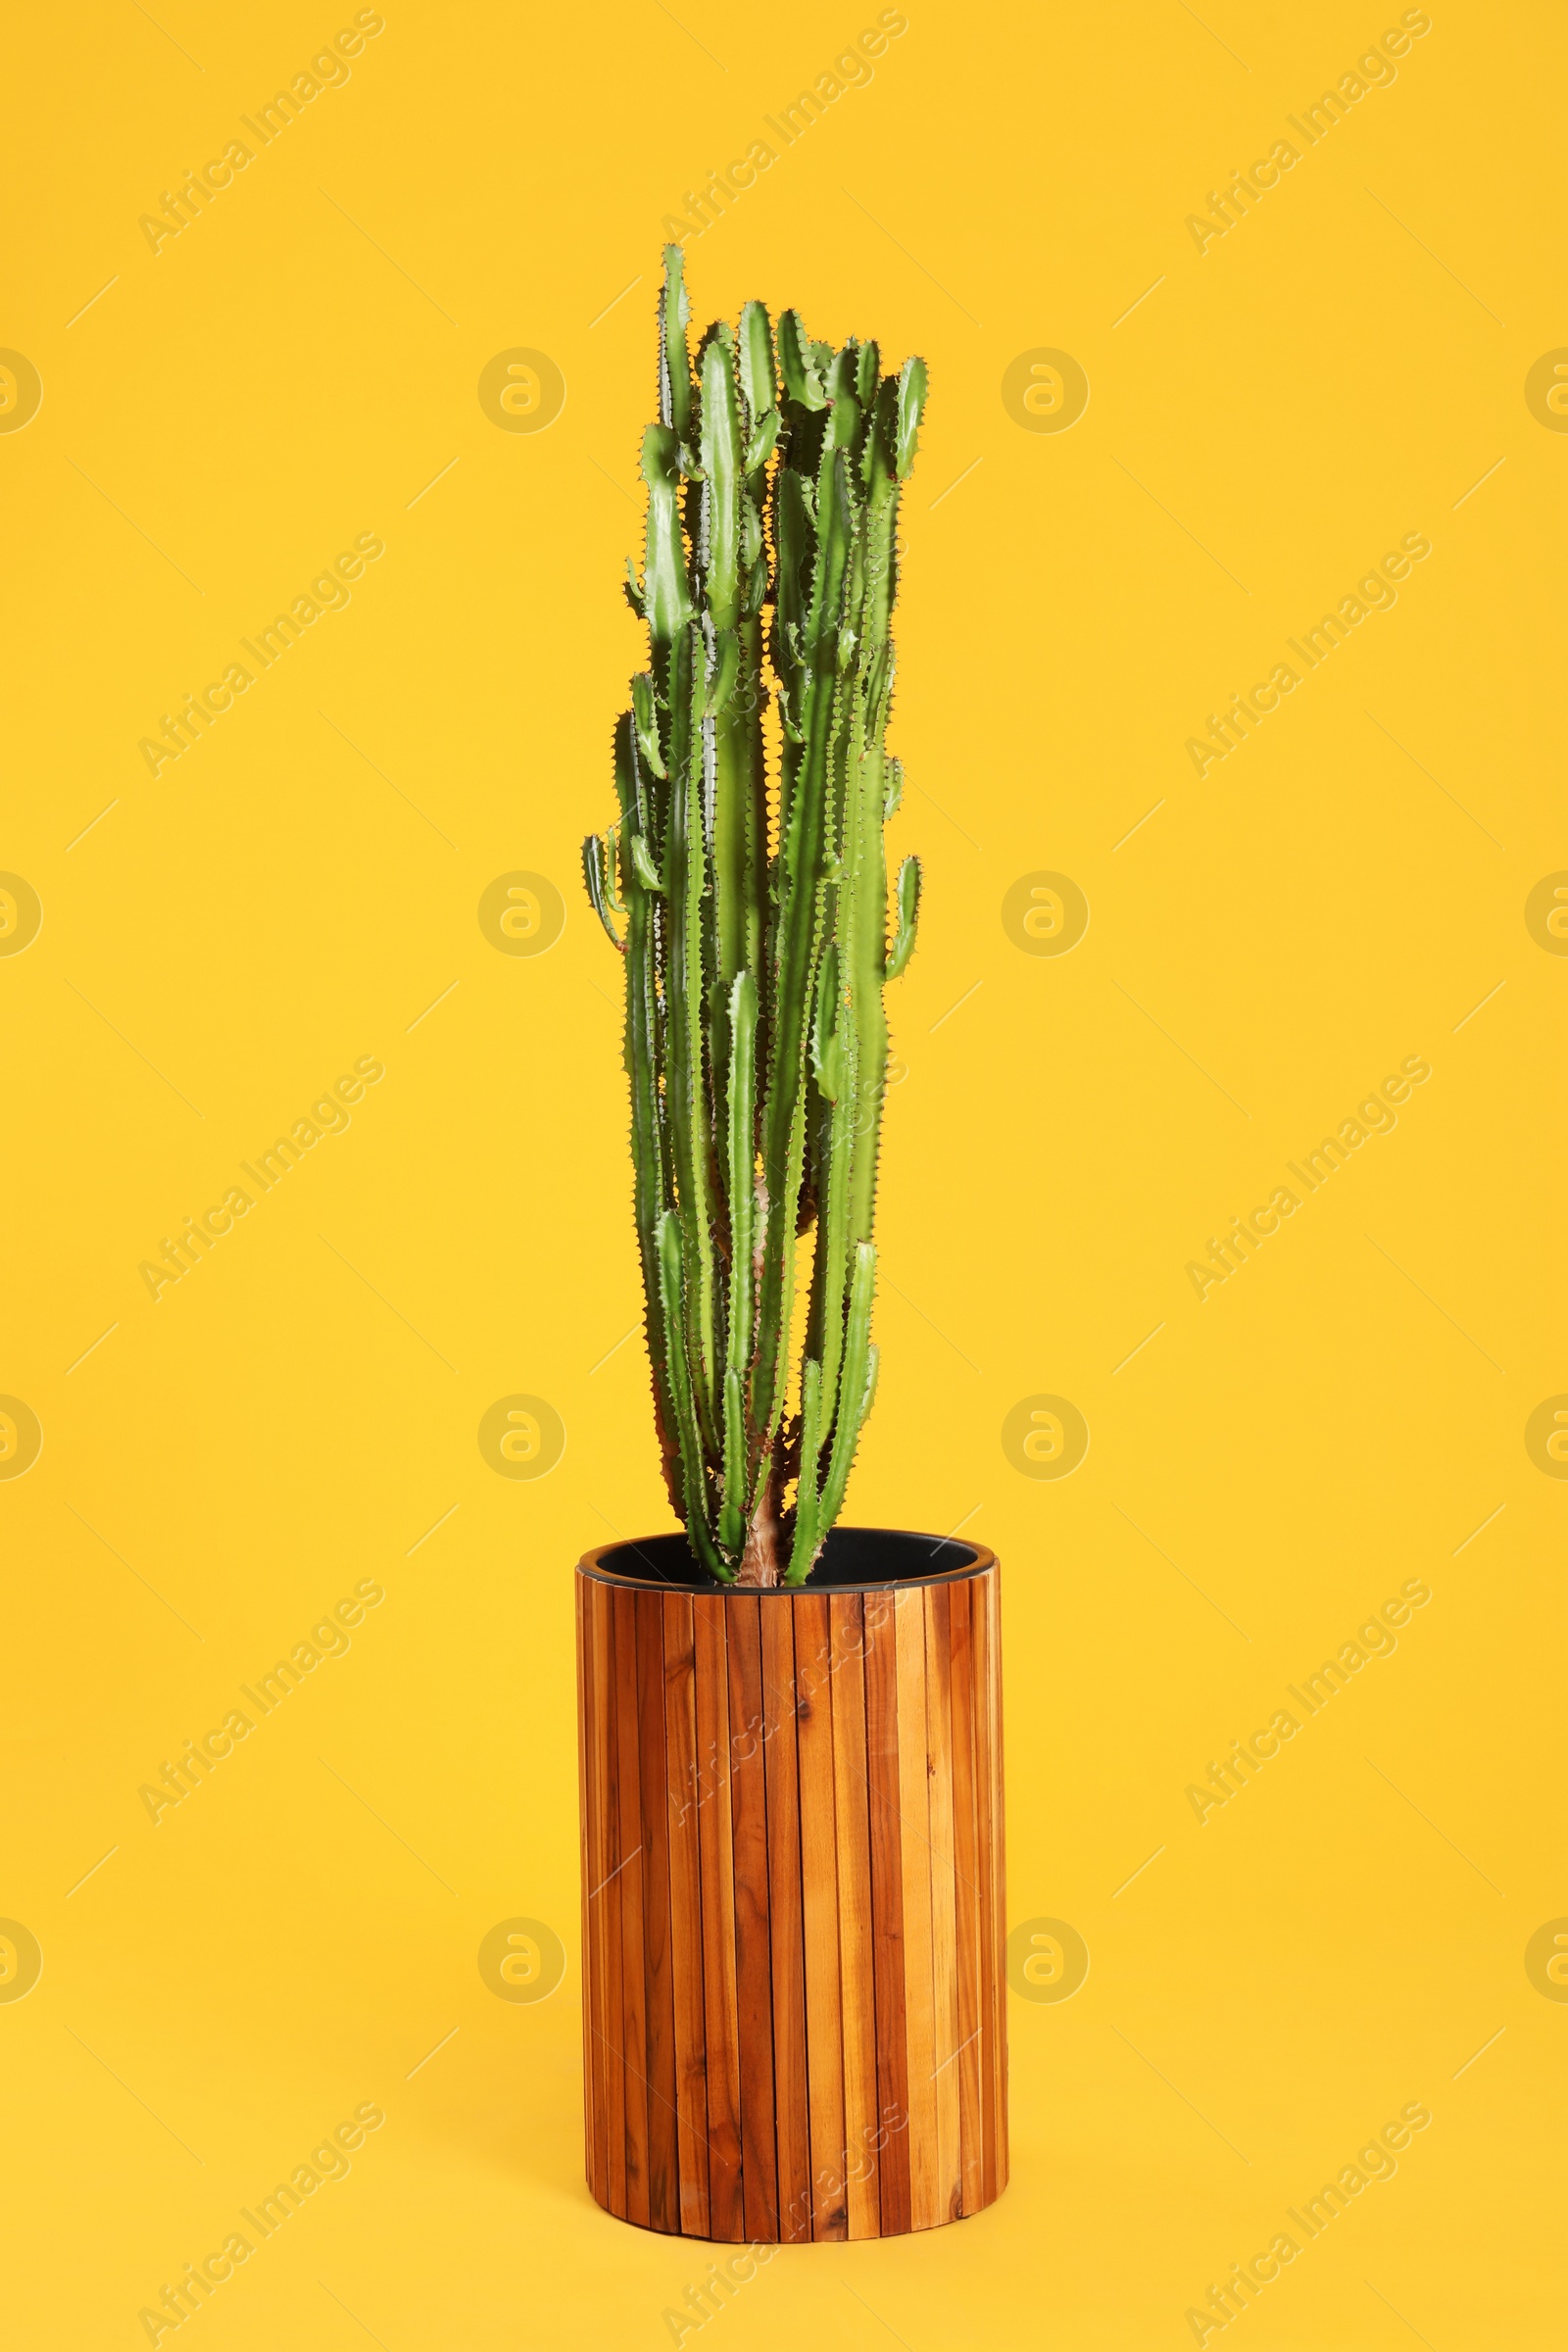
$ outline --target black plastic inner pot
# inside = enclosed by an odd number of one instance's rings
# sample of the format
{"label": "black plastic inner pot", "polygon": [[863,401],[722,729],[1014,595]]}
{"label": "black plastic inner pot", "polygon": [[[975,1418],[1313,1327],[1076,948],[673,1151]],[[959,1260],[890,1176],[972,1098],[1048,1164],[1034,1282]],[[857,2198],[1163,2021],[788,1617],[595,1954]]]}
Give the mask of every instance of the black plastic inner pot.
{"label": "black plastic inner pot", "polygon": [[[893,1586],[955,1580],[980,1573],[988,1558],[968,1543],[900,1530],[839,1526],[830,1531],[821,1555],[804,1587],[775,1587],[772,1592],[868,1591]],[[744,1592],[757,1597],[759,1589],[719,1585],[696,1559],[682,1531],[606,1547],[588,1572],[605,1580],[700,1592]]]}

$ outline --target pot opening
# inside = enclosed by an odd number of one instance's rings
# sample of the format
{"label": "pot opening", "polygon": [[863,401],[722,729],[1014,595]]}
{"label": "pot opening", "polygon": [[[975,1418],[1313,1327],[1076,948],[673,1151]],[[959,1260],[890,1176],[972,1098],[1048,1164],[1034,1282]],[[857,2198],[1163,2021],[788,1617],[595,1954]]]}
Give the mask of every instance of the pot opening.
{"label": "pot opening", "polygon": [[[979,1574],[993,1563],[990,1552],[966,1542],[902,1530],[837,1526],[829,1533],[820,1558],[803,1587],[746,1588],[740,1596],[835,1591],[863,1591],[954,1580]],[[604,1546],[585,1557],[584,1571],[607,1581],[705,1592],[737,1592],[713,1579],[693,1554],[684,1532],[678,1532]]]}

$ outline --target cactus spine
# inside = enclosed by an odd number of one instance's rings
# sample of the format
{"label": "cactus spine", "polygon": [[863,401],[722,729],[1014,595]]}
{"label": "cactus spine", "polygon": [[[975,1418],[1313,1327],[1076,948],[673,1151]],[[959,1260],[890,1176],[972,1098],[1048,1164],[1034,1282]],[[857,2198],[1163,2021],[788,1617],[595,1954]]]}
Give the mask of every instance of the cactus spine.
{"label": "cactus spine", "polygon": [[[884,747],[895,666],[891,634],[899,492],[912,466],[927,383],[921,360],[885,378],[875,344],[812,344],[796,313],[783,313],[775,335],[760,303],[710,328],[692,362],[680,248],[668,247],[660,309],[660,414],[642,443],[648,507],[644,574],[627,591],[648,631],[650,659],[614,734],[617,822],[583,845],[588,895],[624,961],[634,1190],[658,1428],[669,1494],[698,1558],[718,1579],[753,1585],[803,1582],[837,1515],[875,1386],[873,1208],[888,1045],[882,987],[903,970],[914,946],[921,869],[911,857],[900,868],[890,925],[884,832],[903,784]],[[800,1290],[807,1290],[802,1358],[792,1379],[791,1347]]]}

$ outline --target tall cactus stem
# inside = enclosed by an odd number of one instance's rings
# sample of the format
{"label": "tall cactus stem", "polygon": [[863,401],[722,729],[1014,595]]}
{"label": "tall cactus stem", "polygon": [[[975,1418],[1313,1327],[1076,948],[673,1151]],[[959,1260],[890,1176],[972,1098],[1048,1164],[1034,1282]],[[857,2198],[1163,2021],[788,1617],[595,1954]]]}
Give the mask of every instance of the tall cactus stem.
{"label": "tall cactus stem", "polygon": [[[647,630],[648,658],[614,736],[616,820],[583,843],[587,894],[624,967],[634,1196],[658,1432],[667,1488],[699,1564],[720,1582],[799,1584],[810,1571],[839,1513],[876,1382],[874,1212],[888,1045],[883,994],[914,950],[921,877],[917,858],[903,859],[890,907],[884,831],[902,800],[902,769],[888,756],[899,495],[914,462],[927,386],[921,360],[886,375],[874,341],[815,342],[792,309],[776,321],[755,301],[691,344],[682,254],[668,247],[658,309],[659,401],[640,458],[647,507],[642,572],[628,564],[627,596]],[[804,1250],[811,1269],[803,1321],[797,1295]]]}

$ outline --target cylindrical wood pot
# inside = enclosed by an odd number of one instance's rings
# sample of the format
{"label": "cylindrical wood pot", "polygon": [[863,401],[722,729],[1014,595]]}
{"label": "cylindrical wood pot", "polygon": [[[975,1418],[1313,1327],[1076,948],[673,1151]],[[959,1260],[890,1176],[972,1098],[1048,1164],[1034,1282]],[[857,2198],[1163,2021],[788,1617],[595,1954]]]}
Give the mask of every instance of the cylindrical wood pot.
{"label": "cylindrical wood pot", "polygon": [[682,1535],[601,1547],[577,1569],[586,2166],[591,2193],[611,2214],[660,2230],[732,2242],[861,2238],[924,2229],[981,2211],[1007,2181],[1002,1731],[998,1562],[982,1547],[885,1530],[836,1529],[807,1588],[761,1592],[719,1588],[695,1565]]}

